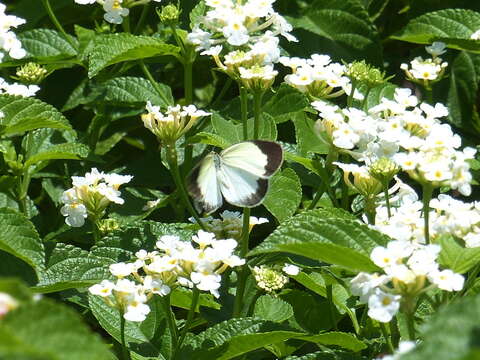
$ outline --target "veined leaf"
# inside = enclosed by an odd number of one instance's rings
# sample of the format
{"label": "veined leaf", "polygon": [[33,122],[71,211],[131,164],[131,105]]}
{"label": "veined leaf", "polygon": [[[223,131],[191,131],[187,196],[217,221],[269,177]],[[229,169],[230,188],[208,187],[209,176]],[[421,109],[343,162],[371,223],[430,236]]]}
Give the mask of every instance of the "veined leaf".
{"label": "veined leaf", "polygon": [[27,168],[41,161],[44,161],[58,159],[71,159],[78,160],[87,157],[89,152],[89,148],[83,144],[73,143],[67,143],[61,144],[53,145],[47,149],[28,158],[24,166]]}
{"label": "veined leaf", "polygon": [[300,180],[294,170],[288,168],[277,173],[270,180],[270,186],[266,197],[263,204],[277,219],[280,222],[294,214],[300,203],[302,196],[302,190]]}
{"label": "veined leaf", "polygon": [[439,258],[439,263],[450,269],[461,274],[465,273],[479,263],[480,259],[480,247],[470,248],[466,248],[458,243],[451,236],[446,236],[439,239],[439,242],[442,248]]}
{"label": "veined leaf", "polygon": [[49,359],[68,360],[107,360],[113,358],[106,344],[102,343],[100,336],[91,332],[76,312],[66,306],[55,303],[47,299],[42,300],[24,305],[13,311],[3,318],[0,324],[0,357],[4,359],[26,359],[45,360]]}
{"label": "veined leaf", "polygon": [[256,301],[254,311],[254,315],[265,320],[277,322],[282,322],[288,319],[293,316],[293,310],[292,306],[288,303],[277,297],[269,295],[263,295]]}
{"label": "veined leaf", "polygon": [[6,208],[0,208],[0,222],[2,230],[0,234],[0,249],[7,252],[29,264],[36,271],[37,275],[43,271],[44,267],[44,257],[45,257],[43,244],[33,224],[23,215],[12,209]]}
{"label": "veined leaf", "polygon": [[342,266],[355,271],[374,271],[378,269],[369,258],[371,250],[376,246],[383,245],[388,241],[386,236],[355,220],[350,220],[343,218],[325,218],[325,211],[312,210],[305,212],[294,217],[282,224],[262,243],[250,252],[249,256],[268,253],[283,252],[301,255],[312,259]]}
{"label": "veined leaf", "polygon": [[328,154],[328,145],[323,142],[315,132],[313,128],[314,124],[314,121],[308,117],[308,115],[304,112],[298,112],[294,114],[292,121],[293,120],[295,127],[295,131],[298,148],[299,152],[304,155],[310,152],[322,154]]}
{"label": "veined leaf", "polygon": [[[21,42],[23,47],[27,52],[25,59],[33,58],[37,60],[56,60],[75,57],[77,53],[77,51],[65,37],[55,30],[49,29],[35,29],[18,34],[18,38]],[[71,41],[76,41],[73,37],[69,36]]]}
{"label": "veined leaf", "polygon": [[0,110],[4,115],[0,120],[0,124],[4,126],[3,134],[11,134],[39,128],[51,128],[67,130],[71,130],[71,127],[67,119],[56,109],[52,106],[34,98],[26,98],[18,96],[13,96],[5,94],[0,94]]}
{"label": "veined leaf", "polygon": [[435,41],[443,41],[451,48],[476,52],[480,52],[480,42],[470,39],[471,35],[480,28],[480,13],[466,9],[444,9],[422,15],[410,21],[399,33],[396,34],[391,38],[413,43],[426,44],[430,44]]}
{"label": "veined leaf", "polygon": [[88,76],[91,78],[97,75],[100,71],[106,67],[120,62],[138,60],[151,57],[165,55],[178,55],[180,49],[175,46],[167,44],[156,38],[145,36],[137,36],[125,33],[101,35],[96,37],[94,45],[89,52],[89,71]]}
{"label": "veined leaf", "polygon": [[294,113],[303,111],[308,108],[310,104],[306,95],[289,85],[282,83],[275,93],[265,103],[262,108],[262,110],[270,115],[274,118],[276,123],[279,123],[287,121],[291,119]]}

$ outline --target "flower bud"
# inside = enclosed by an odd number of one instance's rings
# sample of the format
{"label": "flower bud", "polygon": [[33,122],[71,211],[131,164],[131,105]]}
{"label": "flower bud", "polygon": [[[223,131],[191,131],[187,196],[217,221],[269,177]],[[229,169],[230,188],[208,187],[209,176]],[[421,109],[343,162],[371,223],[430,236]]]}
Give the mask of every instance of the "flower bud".
{"label": "flower bud", "polygon": [[105,219],[100,221],[99,225],[99,229],[102,234],[105,235],[111,233],[120,228],[120,226],[117,220],[116,219],[108,218],[110,219]]}
{"label": "flower bud", "polygon": [[30,62],[18,68],[17,67],[16,75],[21,82],[28,84],[38,84],[42,82],[45,78],[47,71],[44,67],[39,64],[32,62]]}
{"label": "flower bud", "polygon": [[381,182],[381,183],[386,184],[398,173],[400,169],[398,165],[397,165],[391,160],[387,158],[380,158],[372,164],[369,168],[369,172],[373,177]]}
{"label": "flower bud", "polygon": [[273,65],[267,65],[263,66],[255,65],[249,68],[239,67],[240,76],[243,84],[248,90],[254,93],[262,93],[269,89],[272,85],[278,72],[273,69]]}
{"label": "flower bud", "polygon": [[374,67],[368,64],[363,60],[361,61],[356,61],[348,65],[346,75],[350,78],[352,82],[358,82],[367,85],[370,89],[385,82],[385,73]]}
{"label": "flower bud", "polygon": [[275,269],[275,268],[264,265],[259,266],[255,266],[252,270],[254,276],[258,287],[259,287],[267,292],[271,292],[282,289],[288,282],[288,277],[281,273],[281,271]]}
{"label": "flower bud", "polygon": [[174,25],[178,23],[178,20],[181,12],[180,11],[177,7],[177,6],[173,4],[169,4],[169,5],[163,7],[161,11],[162,12],[157,12],[161,22],[166,24],[169,25]]}

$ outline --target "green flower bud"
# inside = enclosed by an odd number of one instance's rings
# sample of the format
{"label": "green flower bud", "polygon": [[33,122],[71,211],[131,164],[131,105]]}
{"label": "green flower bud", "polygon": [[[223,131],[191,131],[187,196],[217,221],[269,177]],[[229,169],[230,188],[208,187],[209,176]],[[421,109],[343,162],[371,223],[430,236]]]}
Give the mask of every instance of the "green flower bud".
{"label": "green flower bud", "polygon": [[44,67],[39,64],[32,62],[30,62],[17,69],[16,73],[18,80],[24,83],[29,84],[38,84],[42,82],[45,78],[47,71]]}
{"label": "green flower bud", "polygon": [[99,228],[100,232],[104,235],[105,235],[119,229],[121,227],[120,226],[117,220],[109,218],[110,219],[105,219],[100,221]]}
{"label": "green flower bud", "polygon": [[374,67],[368,64],[363,60],[361,61],[356,61],[348,65],[347,73],[345,74],[350,78],[352,82],[357,82],[362,83],[371,88],[372,88],[385,82],[388,79],[385,79],[385,73]]}
{"label": "green flower bud", "polygon": [[162,12],[157,12],[161,22],[164,23],[168,25],[174,25],[178,23],[178,20],[181,12],[180,11],[175,5],[171,4],[168,5],[163,7],[161,11]]}
{"label": "green flower bud", "polygon": [[369,173],[376,179],[384,184],[388,183],[400,170],[399,166],[391,160],[387,158],[380,158],[369,167]]}
{"label": "green flower bud", "polygon": [[289,278],[276,269],[265,265],[256,266],[251,270],[254,276],[258,287],[266,291],[267,292],[271,292],[282,289],[288,282]]}

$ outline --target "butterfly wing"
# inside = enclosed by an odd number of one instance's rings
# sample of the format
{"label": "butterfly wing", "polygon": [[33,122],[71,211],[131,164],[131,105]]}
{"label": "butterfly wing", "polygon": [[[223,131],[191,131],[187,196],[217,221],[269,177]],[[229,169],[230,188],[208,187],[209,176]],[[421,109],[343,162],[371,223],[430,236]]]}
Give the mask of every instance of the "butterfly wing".
{"label": "butterfly wing", "polygon": [[220,208],[223,202],[219,183],[217,177],[217,171],[215,167],[215,158],[218,154],[211,153],[204,158],[192,171],[188,177],[187,183],[189,193],[200,205],[207,214],[211,213]]}
{"label": "butterfly wing", "polygon": [[220,165],[218,171],[218,176],[221,191],[226,201],[234,205],[242,207],[252,207],[256,206],[262,202],[268,190],[268,178],[272,176],[279,168],[283,160],[283,154],[281,146],[274,142],[258,140],[242,142],[231,146],[220,153]]}
{"label": "butterfly wing", "polygon": [[263,179],[271,177],[280,167],[283,161],[283,152],[281,146],[275,142],[259,140],[252,141],[246,141],[231,146],[220,153],[222,165],[241,169]]}
{"label": "butterfly wing", "polygon": [[236,167],[232,167],[224,163],[222,163],[217,173],[221,192],[227,202],[233,205],[241,207],[254,207],[261,203],[265,196],[268,190],[268,179],[264,179],[242,169]]}

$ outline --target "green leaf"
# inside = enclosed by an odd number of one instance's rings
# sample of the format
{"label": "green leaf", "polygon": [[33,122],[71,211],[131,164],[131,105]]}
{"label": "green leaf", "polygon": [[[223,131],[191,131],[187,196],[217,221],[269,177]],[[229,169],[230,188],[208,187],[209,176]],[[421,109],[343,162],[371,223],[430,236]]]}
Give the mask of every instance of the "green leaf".
{"label": "green leaf", "polygon": [[290,331],[285,327],[275,323],[253,318],[241,318],[228,320],[213,326],[198,335],[190,336],[187,340],[180,354],[180,360],[209,360],[213,359],[218,360],[227,360],[274,343],[284,341],[304,334]]}
{"label": "green leaf", "polygon": [[308,114],[304,112],[299,112],[293,115],[293,121],[295,126],[296,142],[298,146],[298,150],[301,155],[304,155],[310,152],[322,154],[328,154],[328,145],[321,141],[322,140],[318,137],[313,128],[314,124],[313,120],[309,118]]}
{"label": "green leaf", "polygon": [[353,335],[348,333],[340,332],[327,332],[322,334],[305,337],[301,338],[304,340],[308,340],[308,341],[323,345],[332,345],[339,346],[346,349],[356,352],[366,348],[367,347],[363,342],[359,340]]}
{"label": "green leaf", "polygon": [[108,349],[107,345],[102,342],[100,336],[91,332],[88,326],[84,324],[78,313],[63,305],[57,304],[47,299],[42,300],[21,306],[7,315],[0,323],[0,358],[5,359],[25,359],[46,360],[50,359],[63,360],[101,360],[112,359],[112,355]]}
{"label": "green leaf", "polygon": [[341,266],[356,271],[365,271],[370,272],[378,269],[369,258],[371,250],[376,246],[383,245],[388,241],[386,236],[370,228],[366,225],[358,221],[341,218],[326,218],[326,210],[311,210],[297,215],[281,225],[257,247],[248,254],[251,256],[269,253],[284,252],[303,256],[320,261]]}
{"label": "green leaf", "polygon": [[256,301],[254,311],[254,316],[267,320],[277,322],[282,322],[288,319],[293,316],[293,310],[292,306],[288,303],[277,297],[269,295],[263,295]]}
{"label": "green leaf", "polygon": [[[77,51],[65,38],[65,37],[55,30],[47,29],[36,29],[24,32],[19,34],[18,38],[21,42],[23,47],[27,52],[25,59],[33,58],[37,60],[56,60],[74,57],[77,55]],[[74,38],[70,36],[70,40],[74,40]]]}
{"label": "green leaf", "polygon": [[339,46],[344,48],[350,54],[355,54],[354,58],[363,57],[373,62],[378,63],[381,61],[382,51],[379,37],[374,25],[371,21],[368,13],[364,7],[357,1],[353,0],[318,0],[308,6],[302,17],[294,19],[289,19],[293,26],[304,29],[335,42]]}
{"label": "green leaf", "polygon": [[399,33],[396,34],[391,38],[413,43],[426,44],[430,44],[435,41],[444,41],[450,48],[480,52],[480,42],[474,40],[470,40],[470,36],[480,28],[480,13],[466,9],[444,9],[422,15],[410,21]]}
{"label": "green leaf", "polygon": [[474,120],[476,113],[476,102],[479,78],[480,59],[479,55],[463,52],[461,52],[455,59],[452,64],[449,79],[450,85],[448,89],[448,98],[447,102],[449,110],[448,121],[455,126],[471,132],[476,128],[478,134],[480,128]]}
{"label": "green leaf", "polygon": [[225,148],[232,144],[232,143],[225,139],[219,135],[207,132],[200,132],[195,135],[189,139],[190,144],[191,143],[200,143],[210,145],[221,148]]}
{"label": "green leaf", "polygon": [[[234,121],[225,119],[217,113],[212,114],[212,124],[217,135],[226,140],[230,144],[234,144],[244,140],[243,131],[243,125],[234,123]],[[264,112],[261,117],[259,126],[258,139],[269,140],[276,140],[277,136],[277,130],[275,121],[272,116]],[[247,122],[247,138],[252,140],[254,129],[254,119],[250,118]]]}
{"label": "green leaf", "polygon": [[89,152],[89,148],[83,144],[73,143],[66,143],[60,144],[53,145],[41,152],[31,156],[27,158],[24,166],[27,168],[39,162],[43,161],[59,159],[71,159],[78,160],[87,157]]}
{"label": "green leaf", "polygon": [[39,274],[44,268],[44,249],[43,244],[33,224],[23,215],[12,209],[6,208],[0,208],[0,222],[2,230],[0,236],[0,249],[7,252],[29,264]]}
{"label": "green leaf", "polygon": [[396,85],[389,83],[385,83],[370,90],[367,96],[365,107],[365,109],[369,109],[377,105],[381,102],[382,98],[386,98],[391,100],[394,98],[394,94],[397,87]]}
{"label": "green leaf", "polygon": [[280,222],[294,214],[299,206],[302,196],[302,190],[300,181],[294,170],[288,168],[274,175],[270,180],[270,186],[266,197],[263,204],[277,219]]}
{"label": "green leaf", "polygon": [[276,91],[265,103],[262,108],[263,111],[274,117],[276,123],[281,123],[292,119],[294,113],[306,110],[310,105],[307,97],[301,92],[289,85],[282,83]]}
{"label": "green leaf", "polygon": [[165,43],[159,39],[147,36],[137,36],[125,33],[100,35],[96,37],[94,45],[89,52],[89,78],[96,76],[100,71],[108,66],[125,61],[131,61],[143,59],[151,57],[166,55],[171,55],[175,56],[179,54],[179,48]]}
{"label": "green leaf", "polygon": [[53,128],[58,129],[71,130],[71,127],[67,119],[56,109],[52,106],[34,98],[25,98],[23,97],[0,94],[0,110],[5,115],[0,120],[0,124],[6,127],[1,133],[9,135],[23,131],[31,130],[39,128]]}
{"label": "green leaf", "polygon": [[417,360],[432,359],[441,360],[478,359],[480,354],[480,347],[478,344],[478,320],[480,317],[480,296],[463,298],[455,303],[441,307],[420,329],[422,341],[411,351],[401,356],[402,360]]}
{"label": "green leaf", "polygon": [[109,80],[101,84],[100,88],[101,94],[101,101],[123,106],[139,105],[143,106],[147,101],[151,101],[153,105],[158,105],[164,108],[175,103],[169,86],[162,84],[158,84],[163,94],[159,94],[149,81],[143,78],[137,77],[117,77]]}
{"label": "green leaf", "polygon": [[461,274],[465,273],[471,269],[480,262],[480,248],[466,248],[458,243],[452,236],[443,236],[438,241],[442,248],[439,258],[439,262],[447,268]]}
{"label": "green leaf", "polygon": [[[171,347],[171,340],[165,315],[160,304],[161,299],[157,296],[148,304],[151,310],[146,319],[142,323],[126,321],[125,328],[125,341],[128,345],[129,349],[144,357],[156,357],[162,354],[167,355],[170,359]],[[121,341],[120,326],[120,315],[118,310],[111,307],[106,304],[101,297],[89,294],[89,306],[93,314],[103,328],[117,341]]]}
{"label": "green leaf", "polygon": [[195,6],[192,10],[189,15],[190,24],[190,28],[193,29],[193,27],[197,24],[201,22],[201,18],[203,17],[206,10],[206,6],[204,0],[200,0]]}

